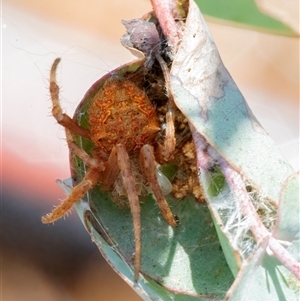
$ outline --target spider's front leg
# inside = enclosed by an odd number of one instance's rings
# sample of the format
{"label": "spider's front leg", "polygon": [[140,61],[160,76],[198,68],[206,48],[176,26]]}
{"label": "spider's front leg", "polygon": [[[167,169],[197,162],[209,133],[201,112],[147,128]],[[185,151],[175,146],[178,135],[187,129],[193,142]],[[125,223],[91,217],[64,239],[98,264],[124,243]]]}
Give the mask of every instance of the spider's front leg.
{"label": "spider's front leg", "polygon": [[76,134],[86,138],[90,138],[89,131],[88,131],[80,126],[67,115],[68,114],[63,113],[60,103],[59,98],[59,88],[57,84],[56,77],[56,73],[57,67],[60,61],[60,58],[56,58],[51,68],[50,75],[50,85],[49,89],[52,102],[52,114],[59,124],[70,130],[73,134]]}
{"label": "spider's front leg", "polygon": [[74,187],[70,195],[58,206],[49,214],[46,215],[42,217],[42,221],[44,224],[49,223],[55,222],[57,220],[66,215],[76,202],[80,200],[86,193],[88,191],[94,187],[97,183],[99,179],[100,174],[99,169],[94,168],[90,168],[83,179],[78,185]]}
{"label": "spider's front leg", "polygon": [[174,227],[178,225],[178,221],[175,218],[164,196],[161,188],[158,182],[156,172],[156,163],[154,155],[154,148],[150,145],[146,144],[141,148],[140,155],[140,160],[143,173],[147,180],[152,190],[159,208],[164,218],[170,225]]}
{"label": "spider's front leg", "polygon": [[79,148],[77,144],[73,140],[73,138],[69,130],[65,127],[67,141],[70,152],[78,156],[89,168],[89,169],[82,181],[78,185],[74,187],[71,193],[67,199],[66,199],[49,214],[42,217],[42,223],[51,223],[59,219],[68,213],[75,203],[81,199],[86,193],[96,185],[99,180],[101,172],[104,170],[104,162],[91,158],[83,149]]}

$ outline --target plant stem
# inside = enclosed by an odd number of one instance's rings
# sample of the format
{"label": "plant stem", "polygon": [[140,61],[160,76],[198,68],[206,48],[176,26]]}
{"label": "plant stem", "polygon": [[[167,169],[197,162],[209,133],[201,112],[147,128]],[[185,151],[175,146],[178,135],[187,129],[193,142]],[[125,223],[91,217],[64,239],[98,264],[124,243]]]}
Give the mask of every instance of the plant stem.
{"label": "plant stem", "polygon": [[173,55],[176,53],[178,45],[180,40],[176,23],[174,19],[172,8],[174,7],[173,0],[151,0],[152,6],[163,32],[168,41],[168,44],[171,49],[171,51]]}
{"label": "plant stem", "polygon": [[270,237],[269,244],[269,248],[277,259],[298,279],[300,282],[300,265],[291,255],[280,243],[280,242],[273,237]]}
{"label": "plant stem", "polygon": [[264,240],[269,236],[269,240],[268,247],[272,252],[274,257],[278,259],[299,281],[300,279],[300,265],[280,243],[278,240],[273,237],[263,224],[253,205],[251,200],[246,190],[244,182],[240,174],[231,167],[223,158],[219,157],[218,160],[222,171],[232,192],[235,194],[244,217],[248,219],[250,224],[250,228],[257,242],[260,243]]}

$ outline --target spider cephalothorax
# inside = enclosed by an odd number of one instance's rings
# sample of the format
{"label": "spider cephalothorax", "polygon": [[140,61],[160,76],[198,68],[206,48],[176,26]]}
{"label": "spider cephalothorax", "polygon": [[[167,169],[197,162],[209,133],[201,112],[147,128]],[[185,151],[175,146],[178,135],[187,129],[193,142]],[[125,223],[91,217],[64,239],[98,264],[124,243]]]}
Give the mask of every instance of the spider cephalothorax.
{"label": "spider cephalothorax", "polygon": [[[140,209],[139,198],[131,163],[133,157],[145,180],[144,181],[150,188],[157,202],[159,208],[165,220],[172,226],[176,226],[177,222],[168,205],[157,179],[156,156],[162,158],[170,157],[175,147],[172,131],[167,130],[166,139],[168,143],[154,149],[157,144],[156,136],[160,129],[155,107],[149,99],[146,93],[130,80],[120,78],[114,75],[108,77],[103,85],[95,95],[92,100],[88,110],[89,116],[89,129],[83,128],[67,115],[62,112],[59,100],[59,88],[56,82],[56,68],[61,59],[56,59],[52,65],[50,77],[50,93],[53,106],[52,113],[56,120],[65,127],[67,141],[71,154],[78,156],[88,167],[88,171],[80,183],[74,187],[69,197],[65,200],[49,214],[41,218],[43,223],[51,223],[64,216],[72,207],[79,200],[98,183],[102,189],[111,191],[119,174],[121,174],[123,185],[126,192],[133,218],[135,242],[135,280],[137,280],[140,268],[141,242]],[[73,135],[81,136],[90,139],[94,145],[93,156],[88,154],[74,142]],[[172,126],[172,118],[167,118],[167,127]]]}

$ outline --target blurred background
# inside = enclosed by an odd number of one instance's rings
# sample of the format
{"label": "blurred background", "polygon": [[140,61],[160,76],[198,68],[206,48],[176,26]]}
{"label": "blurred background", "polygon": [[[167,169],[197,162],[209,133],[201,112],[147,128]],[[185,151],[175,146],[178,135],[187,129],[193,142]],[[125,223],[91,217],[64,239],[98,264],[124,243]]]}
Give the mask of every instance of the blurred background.
{"label": "blurred background", "polygon": [[[139,17],[152,9],[148,0],[119,1],[89,0],[70,1],[4,0],[2,4],[2,73],[1,194],[2,299],[6,301],[17,300],[141,300],[138,296],[116,275],[103,259],[74,212],[65,219],[57,222],[53,225],[43,225],[40,220],[41,216],[47,213],[64,198],[64,194],[55,183],[56,178],[69,178],[68,152],[63,130],[52,117],[48,87],[49,71],[52,63],[57,56],[63,58],[57,74],[61,92],[60,96],[64,110],[71,116],[77,105],[91,84],[107,72],[135,58],[118,43],[125,31],[120,21]],[[279,36],[209,22],[208,25],[219,49],[222,59],[257,117],[295,169],[299,170],[299,39]]]}

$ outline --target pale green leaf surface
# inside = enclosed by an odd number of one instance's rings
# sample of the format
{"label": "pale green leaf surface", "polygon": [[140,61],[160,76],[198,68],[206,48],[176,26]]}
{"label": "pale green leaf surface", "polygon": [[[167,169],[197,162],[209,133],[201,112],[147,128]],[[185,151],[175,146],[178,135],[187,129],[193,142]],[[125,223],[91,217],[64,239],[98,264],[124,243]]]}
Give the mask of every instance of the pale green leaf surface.
{"label": "pale green leaf surface", "polygon": [[254,0],[232,0],[228,1],[216,0],[195,0],[195,1],[203,13],[218,20],[226,21],[231,22],[240,26],[245,26],[250,27],[254,29],[267,31],[284,35],[295,36],[297,35],[291,28],[280,21],[272,17],[261,12],[257,6]]}
{"label": "pale green leaf surface", "polygon": [[[186,116],[195,132],[205,138],[207,144],[215,149],[219,156],[229,163],[232,169],[240,173],[244,181],[244,186],[250,185],[262,198],[270,200],[278,204],[285,181],[294,171],[282,156],[274,143],[253,115],[244,98],[221,61],[218,51],[199,10],[194,2],[190,0],[190,8],[186,23],[185,33],[171,69],[171,88],[177,105]],[[218,188],[220,193],[211,193],[215,175],[210,169],[206,170],[201,169],[201,181],[208,197],[208,202],[227,261],[234,275],[237,275],[236,284],[231,290],[232,300],[278,300],[282,297],[295,299],[295,289],[286,285],[288,277],[294,277],[275,259],[266,254],[264,248],[258,252],[256,243],[250,232],[250,224],[243,217],[239,209],[238,193],[232,193],[227,185]],[[298,202],[295,196],[295,188],[287,188],[285,192],[288,196],[286,202]],[[250,296],[249,287],[254,291]],[[286,209],[289,214],[291,209]],[[242,265],[241,271],[237,272]],[[293,197],[289,199],[292,193]]]}
{"label": "pale green leaf surface", "polygon": [[296,280],[294,276],[288,273],[276,259],[266,254],[265,249],[267,244],[259,247],[251,258],[244,262],[240,272],[232,287],[227,295],[229,301],[258,301],[262,300],[283,301],[297,301],[299,296],[298,293],[293,286]]}
{"label": "pale green leaf surface", "polygon": [[300,191],[299,182],[299,172],[294,174],[287,179],[283,186],[279,206],[277,221],[274,232],[275,237],[281,240],[293,241],[295,239],[300,239],[300,208],[299,195]]}
{"label": "pale green leaf surface", "polygon": [[[142,272],[149,276],[171,291],[183,294],[200,294],[205,299],[210,298],[214,295],[222,297],[233,280],[220,247],[213,225],[210,221],[210,215],[206,206],[196,204],[193,199],[187,199],[183,201],[168,199],[173,211],[179,218],[181,222],[179,227],[173,229],[162,219],[153,199],[148,197],[141,206],[142,212]],[[109,236],[116,244],[116,248],[126,262],[131,262],[134,251],[134,237],[132,231],[132,218],[128,208],[118,209],[110,199],[106,200],[95,191],[91,198],[97,200],[96,207],[93,211],[96,217],[107,230]]]}
{"label": "pale green leaf surface", "polygon": [[282,156],[275,144],[262,127],[252,113],[245,100],[222,62],[212,37],[196,4],[191,0],[189,13],[186,23],[185,34],[174,60],[171,71],[171,85],[176,104],[186,116],[199,133],[206,138],[207,142],[217,150],[222,157],[226,159],[235,170],[239,171],[252,186],[259,190],[262,195],[278,203],[281,186],[285,180],[293,171],[290,165]]}
{"label": "pale green leaf surface", "polygon": [[[147,277],[140,276],[138,283],[134,283],[132,269],[128,263],[134,251],[134,239],[132,231],[132,219],[129,210],[117,208],[106,193],[94,189],[87,197],[98,201],[92,202],[98,209],[93,208],[93,212],[86,201],[77,202],[76,209],[84,225],[104,257],[114,269],[144,300],[174,300],[178,301],[201,300],[219,300],[225,294],[233,280],[226,264],[212,225],[209,221],[210,216],[206,206],[198,204],[191,199],[184,202],[172,201],[173,209],[181,218],[183,227],[179,227],[174,231],[159,218],[159,213],[152,200],[148,199],[142,207],[142,220],[145,221],[147,231],[143,231],[143,262],[142,270],[150,276],[162,279],[156,279],[162,286]],[[67,194],[71,192],[71,180],[58,182]],[[107,239],[106,234],[113,245],[107,243],[103,236]],[[198,294],[197,297],[189,296],[184,294]],[[168,286],[169,290],[163,288]],[[208,292],[213,290],[213,294]]]}
{"label": "pale green leaf surface", "polygon": [[[238,242],[235,237],[238,239],[238,235],[237,231],[239,230],[237,227],[231,226],[233,222],[227,221],[230,216],[229,212],[237,212],[236,201],[230,191],[228,186],[225,182],[223,189],[219,191],[218,195],[211,195],[209,199],[209,207],[212,214],[212,218],[215,225],[218,236],[221,244],[228,264],[234,276],[236,276],[240,268],[241,260],[241,256],[238,249]],[[214,181],[212,177],[210,172],[202,170],[201,175],[201,181],[204,187],[210,188],[210,185],[213,185]]]}

